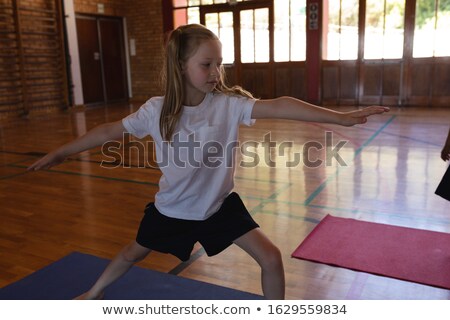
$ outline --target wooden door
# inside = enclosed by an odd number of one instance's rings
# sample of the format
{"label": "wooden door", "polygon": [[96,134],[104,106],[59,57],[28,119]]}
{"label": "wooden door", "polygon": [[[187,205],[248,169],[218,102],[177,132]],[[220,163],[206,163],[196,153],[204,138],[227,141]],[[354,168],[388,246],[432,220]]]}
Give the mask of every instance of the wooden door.
{"label": "wooden door", "polygon": [[122,20],[113,18],[97,17],[78,15],[76,21],[77,27],[83,94],[85,104],[106,103],[118,101],[123,101],[127,99],[127,88],[124,45],[122,27]]}
{"label": "wooden door", "polygon": [[125,65],[125,59],[122,26],[121,20],[115,19],[99,19],[99,26],[101,38],[101,57],[103,65],[104,82],[105,94],[107,102],[122,101],[127,98],[127,89]]}
{"label": "wooden door", "polygon": [[100,103],[105,101],[101,61],[99,36],[97,26],[97,21],[94,17],[77,16],[76,21],[81,74],[84,104]]}

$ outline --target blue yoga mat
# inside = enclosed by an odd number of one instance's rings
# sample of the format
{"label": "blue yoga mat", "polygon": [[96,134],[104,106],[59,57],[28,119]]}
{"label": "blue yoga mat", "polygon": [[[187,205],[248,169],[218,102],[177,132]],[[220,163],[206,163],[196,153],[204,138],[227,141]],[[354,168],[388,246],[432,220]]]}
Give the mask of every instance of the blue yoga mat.
{"label": "blue yoga mat", "polygon": [[[90,255],[75,252],[18,281],[0,289],[0,300],[65,300],[72,299],[89,289],[110,261]],[[181,277],[138,267],[132,267],[127,274],[109,287],[105,293],[105,299],[116,300],[249,300],[263,299],[258,295]]]}

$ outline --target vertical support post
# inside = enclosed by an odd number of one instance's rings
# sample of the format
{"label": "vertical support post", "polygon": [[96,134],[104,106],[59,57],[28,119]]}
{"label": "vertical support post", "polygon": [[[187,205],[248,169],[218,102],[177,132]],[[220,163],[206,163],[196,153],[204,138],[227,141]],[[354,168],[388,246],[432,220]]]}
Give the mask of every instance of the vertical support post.
{"label": "vertical support post", "polygon": [[20,14],[19,10],[20,6],[19,0],[12,0],[14,21],[16,33],[17,46],[18,50],[19,63],[21,83],[23,115],[28,115],[29,111],[29,106],[26,76],[25,71],[25,63],[23,46],[22,39],[21,27],[20,18]]}
{"label": "vertical support post", "polygon": [[307,36],[306,69],[307,93],[307,100],[312,103],[319,104],[321,103],[320,81],[321,59],[321,26],[322,6],[321,1],[315,0],[307,0]]}
{"label": "vertical support post", "polygon": [[67,69],[68,68],[67,61],[66,42],[65,24],[63,20],[64,13],[62,5],[62,0],[55,0],[55,10],[56,20],[57,32],[59,36],[59,42],[61,62],[61,75],[63,82],[63,94],[64,104],[63,108],[65,109],[69,107],[69,104],[72,104],[72,101],[69,102],[69,85]]}

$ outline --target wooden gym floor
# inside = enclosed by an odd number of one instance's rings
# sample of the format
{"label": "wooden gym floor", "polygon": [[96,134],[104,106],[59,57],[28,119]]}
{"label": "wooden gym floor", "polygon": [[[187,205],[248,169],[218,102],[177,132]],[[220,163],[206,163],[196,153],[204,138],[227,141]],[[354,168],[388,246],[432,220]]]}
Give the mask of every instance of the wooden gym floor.
{"label": "wooden gym floor", "polygon": [[[372,117],[366,125],[348,128],[331,125],[281,121],[259,121],[251,128],[241,127],[241,143],[251,141],[262,142],[268,132],[276,145],[269,154],[276,167],[267,166],[266,149],[260,143],[258,148],[246,150],[258,155],[260,163],[252,168],[238,167],[236,174],[236,189],[263,230],[283,252],[286,275],[286,294],[288,299],[450,299],[450,291],[290,258],[291,253],[326,214],[388,224],[445,232],[450,232],[450,203],[435,195],[434,191],[447,166],[439,157],[450,123],[450,109],[422,108],[393,108],[389,114]],[[0,287],[18,280],[74,251],[86,253],[110,259],[134,237],[146,203],[153,201],[160,175],[159,170],[150,168],[147,155],[128,144],[120,154],[124,165],[100,167],[102,160],[111,162],[111,158],[101,154],[100,148],[75,156],[59,166],[47,171],[28,173],[25,168],[45,153],[102,123],[118,120],[137,109],[140,105],[121,104],[0,122]],[[261,294],[259,268],[253,260],[234,245],[218,256],[209,258],[198,245],[190,261],[184,264],[171,256],[154,252],[139,266],[250,292]],[[327,166],[325,149],[310,148],[310,162],[322,165],[312,168],[305,165],[302,149],[308,141],[324,144],[327,130],[332,132],[333,147],[341,141],[348,141],[338,152],[343,161],[338,163],[335,157]],[[283,155],[277,148],[286,141],[293,142]],[[285,163],[296,161],[296,154],[300,156],[300,163],[288,168]],[[246,164],[255,158],[241,157]]]}

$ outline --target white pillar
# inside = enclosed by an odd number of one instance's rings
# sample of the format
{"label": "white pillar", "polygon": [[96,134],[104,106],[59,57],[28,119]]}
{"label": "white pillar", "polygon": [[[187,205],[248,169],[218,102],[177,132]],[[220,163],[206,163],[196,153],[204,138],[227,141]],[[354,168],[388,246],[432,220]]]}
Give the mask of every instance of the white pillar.
{"label": "white pillar", "polygon": [[73,0],[64,0],[64,11],[65,19],[67,30],[67,34],[70,59],[71,65],[70,64],[73,88],[74,105],[84,105],[80,64],[79,56],[77,35],[75,15]]}

